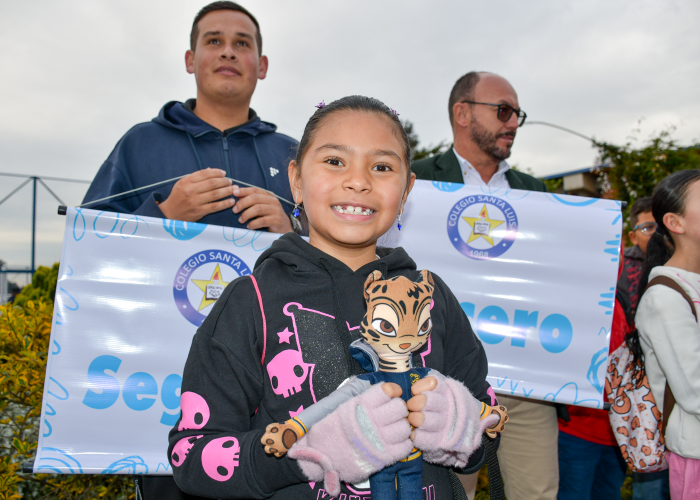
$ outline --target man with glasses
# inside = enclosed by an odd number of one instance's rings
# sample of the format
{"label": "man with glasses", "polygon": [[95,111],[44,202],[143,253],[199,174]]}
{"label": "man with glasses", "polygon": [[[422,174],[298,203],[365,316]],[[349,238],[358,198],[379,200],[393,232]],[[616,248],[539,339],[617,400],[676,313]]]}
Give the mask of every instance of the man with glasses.
{"label": "man with glasses", "polygon": [[450,95],[448,110],[454,138],[453,146],[445,153],[414,162],[412,168],[418,179],[433,180],[483,186],[509,188],[539,191],[547,191],[544,183],[527,174],[514,170],[507,163],[518,127],[524,123],[526,115],[519,107],[517,94],[508,81],[498,75],[482,72],[470,72],[459,79],[455,84]]}
{"label": "man with glasses", "polygon": [[[451,91],[448,110],[454,138],[453,146],[445,153],[414,162],[412,168],[418,179],[432,180],[498,188],[510,188],[537,191],[547,191],[543,182],[531,176],[513,169],[507,163],[518,127],[524,123],[527,115],[520,109],[517,94],[508,81],[497,75],[484,72],[470,72],[459,79]],[[556,499],[559,483],[557,446],[558,432],[557,414],[554,406],[548,403],[498,395],[499,403],[507,406],[509,417],[508,430],[502,435],[498,455],[507,497],[520,500]],[[477,473],[459,476],[470,498],[473,498],[477,477]]]}

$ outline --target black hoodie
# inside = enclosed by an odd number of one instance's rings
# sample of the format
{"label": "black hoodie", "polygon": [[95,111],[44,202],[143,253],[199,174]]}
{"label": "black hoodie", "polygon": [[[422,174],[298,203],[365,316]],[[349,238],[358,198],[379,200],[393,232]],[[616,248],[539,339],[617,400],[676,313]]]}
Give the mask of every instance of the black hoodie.
{"label": "black hoodie", "polygon": [[[359,325],[366,311],[362,285],[373,270],[380,270],[385,278],[403,275],[414,281],[419,275],[414,262],[403,249],[378,249],[379,260],[367,264],[354,272],[343,263],[313,247],[296,234],[285,234],[260,256],[251,277],[242,277],[230,283],[196,334],[184,370],[181,394],[195,393],[206,402],[204,411],[196,414],[184,403],[181,418],[170,433],[168,454],[176,482],[184,492],[214,498],[250,498],[305,499],[329,498],[318,492],[324,485],[308,483],[294,459],[266,456],[260,440],[268,423],[284,421],[332,392],[348,377],[365,372],[349,353],[349,344],[359,338]],[[413,355],[414,366],[432,368],[464,383],[479,400],[489,404],[486,355],[457,300],[442,280],[433,274],[435,285],[431,315],[433,326],[430,343]],[[452,499],[452,490],[448,469],[425,463],[423,480],[430,499]],[[343,484],[340,499],[357,495],[358,488]],[[473,469],[483,461],[483,447],[473,455],[469,468]],[[189,429],[178,430],[181,421],[190,422]],[[358,498],[370,495],[365,490]]]}

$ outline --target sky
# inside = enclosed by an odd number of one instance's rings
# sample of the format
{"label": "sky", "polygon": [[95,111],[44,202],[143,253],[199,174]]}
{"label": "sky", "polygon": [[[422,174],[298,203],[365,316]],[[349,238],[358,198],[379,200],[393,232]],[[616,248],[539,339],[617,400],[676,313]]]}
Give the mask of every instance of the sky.
{"label": "sky", "polygon": [[[700,32],[697,28],[700,1],[639,1],[591,0],[580,2],[499,0],[495,2],[390,0],[316,1],[246,0],[241,2],[258,17],[270,66],[267,79],[260,81],[251,105],[264,120],[275,123],[280,131],[298,139],[316,103],[358,93],[379,98],[413,122],[423,146],[452,138],[447,115],[447,98],[454,82],[467,71],[482,70],[498,73],[512,82],[529,121],[547,121],[608,142],[625,143],[635,127],[640,141],[670,126],[676,126],[674,137],[684,145],[700,141]],[[53,1],[0,2],[0,94],[0,171],[90,180],[122,135],[134,124],[152,119],[165,102],[195,97],[194,77],[186,73],[184,64],[192,18],[208,2],[183,0]],[[510,162],[540,176],[580,169],[595,164],[596,152],[586,140],[542,125],[526,125],[518,131]]]}

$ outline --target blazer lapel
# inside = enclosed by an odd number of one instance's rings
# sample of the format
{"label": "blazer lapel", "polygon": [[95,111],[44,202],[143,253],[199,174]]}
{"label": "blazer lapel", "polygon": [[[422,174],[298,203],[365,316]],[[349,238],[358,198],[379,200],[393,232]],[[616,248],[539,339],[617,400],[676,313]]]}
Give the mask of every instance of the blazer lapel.
{"label": "blazer lapel", "polygon": [[455,155],[452,147],[451,147],[437,159],[436,164],[437,170],[435,174],[436,180],[445,182],[464,183],[464,180],[458,160]]}

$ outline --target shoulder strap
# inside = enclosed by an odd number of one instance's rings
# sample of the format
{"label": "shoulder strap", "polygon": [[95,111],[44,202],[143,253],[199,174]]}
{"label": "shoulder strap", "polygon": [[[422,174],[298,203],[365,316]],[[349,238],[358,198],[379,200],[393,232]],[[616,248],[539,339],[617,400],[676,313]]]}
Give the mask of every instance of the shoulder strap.
{"label": "shoulder strap", "polygon": [[696,310],[692,300],[679,284],[674,280],[666,276],[657,276],[650,281],[647,285],[645,291],[648,290],[651,286],[658,285],[662,285],[670,288],[674,290],[680,294],[686,301],[689,305],[692,313],[697,323],[698,320]]}
{"label": "shoulder strap", "polygon": [[[671,288],[680,294],[686,300],[697,323],[698,320],[696,310],[692,300],[679,284],[674,280],[666,276],[658,276],[649,281],[644,291],[655,285],[662,285]],[[665,430],[668,419],[675,405],[675,399],[667,380],[664,391],[664,398],[661,433],[665,436]]]}

